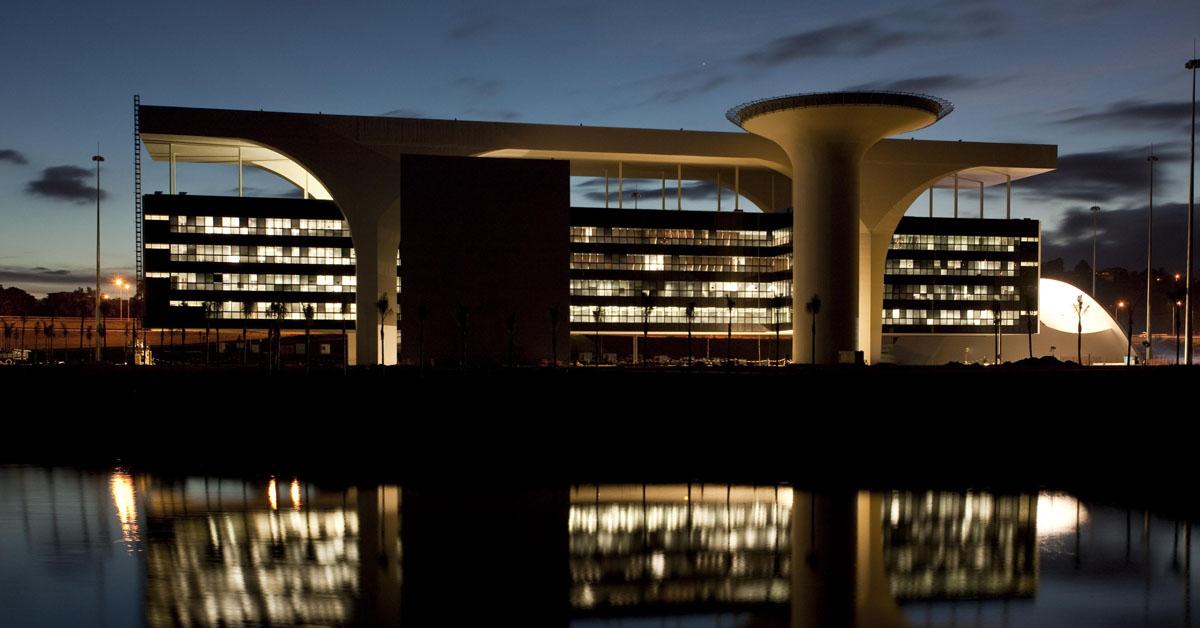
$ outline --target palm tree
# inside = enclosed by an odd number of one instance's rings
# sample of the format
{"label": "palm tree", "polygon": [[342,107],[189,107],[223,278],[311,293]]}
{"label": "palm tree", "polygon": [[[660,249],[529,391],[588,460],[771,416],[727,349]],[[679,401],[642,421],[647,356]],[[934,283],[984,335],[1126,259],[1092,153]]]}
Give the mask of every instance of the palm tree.
{"label": "palm tree", "polygon": [[42,325],[41,321],[36,321],[34,329],[35,343],[34,351],[35,359],[36,364],[36,355],[40,345],[39,338],[42,331]]}
{"label": "palm tree", "polygon": [[558,366],[557,355],[557,331],[559,327],[559,304],[556,303],[549,311],[551,327],[552,364],[553,368]]}
{"label": "palm tree", "polygon": [[46,324],[43,331],[48,341],[49,349],[49,358],[48,363],[53,364],[54,360],[54,348],[55,328],[53,316],[51,322]]}
{"label": "palm tree", "polygon": [[514,340],[516,320],[516,313],[511,313],[506,321],[506,328],[508,339],[508,364],[509,368],[514,367],[513,358]]}
{"label": "palm tree", "polygon": [[22,354],[24,354],[25,342],[25,338],[27,319],[27,314],[21,312],[20,316],[21,324],[21,348]]}
{"label": "palm tree", "polygon": [[687,335],[688,357],[688,366],[691,367],[693,362],[692,337],[693,322],[696,316],[696,305],[695,301],[692,301],[687,304],[685,311],[685,317],[687,321]]}
{"label": "palm tree", "polygon": [[1032,348],[1033,330],[1032,323],[1034,318],[1032,314],[1034,308],[1032,305],[1032,297],[1028,294],[1024,294],[1022,298],[1024,304],[1027,334],[1028,338],[1029,358],[1033,359]]}
{"label": "palm tree", "polygon": [[816,365],[815,354],[816,318],[821,308],[821,301],[818,295],[814,293],[813,297],[806,304],[806,311],[811,314],[811,330],[810,335],[811,363]]}
{"label": "palm tree", "polygon": [[315,315],[315,309],[312,303],[305,305],[302,310],[305,321],[306,352],[305,359],[305,370],[307,376],[310,372],[311,350],[311,325]]}
{"label": "palm tree", "polygon": [[1073,307],[1077,316],[1077,358],[1078,364],[1082,365],[1082,317],[1091,306],[1083,304],[1083,294],[1078,294]]}
{"label": "palm tree", "polygon": [[346,321],[350,313],[351,307],[351,295],[344,295],[341,305],[341,317],[343,349],[343,374],[347,374],[348,364],[348,345],[347,326]]}
{"label": "palm tree", "polygon": [[187,353],[187,345],[186,341],[187,331],[187,327],[185,326],[180,328],[181,341],[180,345],[183,356],[183,361],[186,361]]}
{"label": "palm tree", "polygon": [[387,314],[392,312],[386,291],[379,298],[376,305],[380,316],[379,325],[380,340],[379,349],[380,365],[381,371],[385,368],[386,354],[384,350],[385,338],[385,324]]}
{"label": "palm tree", "polygon": [[781,316],[784,305],[784,298],[777,294],[772,297],[771,303],[774,315],[775,340],[774,363],[779,366],[780,337],[781,323]]}
{"label": "palm tree", "polygon": [[248,363],[248,327],[249,321],[253,316],[254,311],[256,308],[256,303],[252,300],[247,298],[242,300],[240,304],[241,305],[243,322],[243,367]]}
{"label": "palm tree", "polygon": [[467,362],[467,332],[469,325],[469,309],[465,306],[459,304],[456,320],[459,328],[460,334],[461,360],[460,367],[465,369]]}
{"label": "palm tree", "polygon": [[1002,355],[1001,345],[1002,347],[1001,309],[999,300],[994,299],[992,303],[993,320],[993,324],[995,332],[995,364],[1000,364]]}
{"label": "palm tree", "polygon": [[277,301],[271,303],[269,307],[270,314],[274,320],[275,332],[275,344],[273,358],[275,369],[282,370],[281,347],[281,332],[282,322],[286,316],[287,312],[286,306],[282,303]]}
{"label": "palm tree", "polygon": [[206,300],[203,304],[203,310],[205,322],[205,367],[209,366],[210,362],[210,354],[209,350],[210,344],[210,326],[212,314],[215,308],[215,303]]}
{"label": "palm tree", "polygon": [[732,339],[732,332],[733,314],[736,303],[731,297],[727,296],[726,299],[726,306],[728,313],[727,346],[727,356],[726,365],[727,367],[732,365],[731,353]]}
{"label": "palm tree", "polygon": [[90,323],[86,328],[86,336],[89,346],[94,339],[93,332],[94,332],[93,327]]}
{"label": "palm tree", "polygon": [[10,341],[12,337],[13,333],[13,326],[6,321],[0,321],[3,325],[3,331],[5,340],[4,347],[7,351],[10,347]]}
{"label": "palm tree", "polygon": [[646,358],[649,352],[648,347],[648,336],[649,318],[654,308],[654,301],[653,297],[649,291],[643,291],[641,294],[641,303],[643,323],[643,346],[642,365],[646,366]]}
{"label": "palm tree", "polygon": [[602,349],[600,331],[600,326],[603,316],[603,307],[598,305],[592,313],[595,322],[596,334],[595,349],[594,364],[598,366]]}
{"label": "palm tree", "polygon": [[107,341],[106,336],[107,332],[106,317],[102,319],[102,321],[98,329],[98,333],[102,344],[103,354],[107,354]]}

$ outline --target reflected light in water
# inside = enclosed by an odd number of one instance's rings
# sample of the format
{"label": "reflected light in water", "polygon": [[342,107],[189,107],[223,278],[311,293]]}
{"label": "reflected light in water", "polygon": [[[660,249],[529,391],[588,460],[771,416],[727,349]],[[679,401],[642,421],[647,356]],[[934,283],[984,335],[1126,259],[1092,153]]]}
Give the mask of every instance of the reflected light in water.
{"label": "reflected light in water", "polygon": [[[123,541],[130,545],[139,541],[138,517],[134,487],[131,476],[126,472],[118,470],[113,473],[110,483],[111,491],[122,531]],[[138,551],[131,545],[129,551]]]}
{"label": "reflected light in water", "polygon": [[268,489],[268,496],[271,510],[277,510],[278,506],[277,501],[277,487],[275,478],[272,476],[269,482]]}
{"label": "reflected light in water", "polygon": [[290,487],[290,495],[294,509],[299,511],[301,508],[301,502],[300,487],[298,479],[294,478]]}
{"label": "reflected light in water", "polygon": [[1086,508],[1081,505],[1076,498],[1064,493],[1043,492],[1038,494],[1036,525],[1036,533],[1039,540],[1075,532],[1076,526],[1087,522],[1088,516]]}

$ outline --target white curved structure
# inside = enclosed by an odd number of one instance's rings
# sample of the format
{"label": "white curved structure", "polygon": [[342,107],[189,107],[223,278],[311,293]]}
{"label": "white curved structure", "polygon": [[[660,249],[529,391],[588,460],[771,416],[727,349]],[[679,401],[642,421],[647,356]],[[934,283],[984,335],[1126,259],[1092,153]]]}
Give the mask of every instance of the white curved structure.
{"label": "white curved structure", "polygon": [[[1084,364],[1122,364],[1130,347],[1125,331],[1103,306],[1078,288],[1057,280],[1042,278],[1039,282],[1039,301],[1040,329],[1032,338],[1032,357],[1054,356],[1062,360],[1075,361],[1081,359]],[[888,338],[890,353],[895,362],[903,364],[939,365],[954,362],[989,363],[995,360],[995,341],[990,335],[974,336],[900,336]],[[1030,357],[1030,339],[1024,330],[1010,330],[1002,338],[1001,361],[1010,362]],[[1082,296],[1083,313],[1079,317],[1075,310]],[[1082,324],[1082,335],[1077,331]]]}

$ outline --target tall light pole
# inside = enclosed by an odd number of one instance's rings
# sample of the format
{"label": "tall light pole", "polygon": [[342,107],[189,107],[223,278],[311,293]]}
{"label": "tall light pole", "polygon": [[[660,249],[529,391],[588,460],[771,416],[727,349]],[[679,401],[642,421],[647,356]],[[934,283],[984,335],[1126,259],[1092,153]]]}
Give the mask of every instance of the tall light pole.
{"label": "tall light pole", "polygon": [[1150,165],[1150,189],[1147,234],[1148,242],[1147,263],[1146,300],[1146,365],[1150,364],[1152,351],[1151,316],[1152,262],[1152,231],[1153,217],[1154,163],[1159,159],[1152,154],[1146,158]]}
{"label": "tall light pole", "polygon": [[1194,186],[1195,176],[1195,129],[1196,107],[1196,69],[1200,67],[1200,59],[1192,59],[1185,64],[1185,68],[1193,71],[1192,94],[1190,160],[1188,210],[1187,233],[1187,258],[1185,276],[1185,302],[1184,323],[1186,342],[1184,349],[1184,362],[1188,365],[1192,364],[1193,355],[1192,344],[1192,317],[1193,303],[1191,297],[1193,261]]}
{"label": "tall light pole", "polygon": [[94,353],[94,358],[98,364],[101,360],[100,329],[100,209],[101,190],[100,185],[100,164],[105,159],[98,154],[91,158],[96,162],[97,184],[96,199],[97,203],[96,226],[96,285],[94,297],[94,310],[96,331]]}
{"label": "tall light pole", "polygon": [[1099,206],[1092,206],[1090,210],[1093,216],[1093,249],[1092,272],[1092,286],[1091,295],[1093,299],[1097,299],[1096,290],[1096,236],[1097,232],[1096,225],[1096,218],[1097,214],[1100,210]]}

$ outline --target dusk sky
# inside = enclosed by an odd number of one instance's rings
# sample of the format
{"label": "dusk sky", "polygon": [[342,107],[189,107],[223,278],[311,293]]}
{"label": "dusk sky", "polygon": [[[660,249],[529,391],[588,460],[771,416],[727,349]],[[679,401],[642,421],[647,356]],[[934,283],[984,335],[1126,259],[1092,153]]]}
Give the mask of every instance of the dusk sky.
{"label": "dusk sky", "polygon": [[[1014,216],[1042,219],[1044,260],[1063,256],[1068,268],[1091,255],[1091,205],[1101,205],[1099,266],[1144,266],[1149,149],[1156,145],[1155,267],[1183,269],[1191,76],[1184,68],[1200,32],[1200,1],[1174,2],[865,2],[509,3],[223,2],[189,3],[19,3],[6,7],[0,49],[4,57],[0,144],[0,283],[39,294],[94,283],[95,168],[91,159],[98,147],[103,157],[103,275],[131,275],[134,261],[132,96],[139,93],[144,104],[244,109],[727,131],[739,131],[723,117],[727,109],[745,101],[794,93],[848,89],[892,89],[937,95],[956,104],[953,114],[913,138],[1057,144],[1060,170],[1014,184]],[[194,194],[236,194],[236,168],[185,164],[178,171],[179,189]],[[283,195],[292,187],[278,178],[247,170],[247,194]],[[144,192],[167,189],[167,166],[144,158]],[[988,193],[988,216],[1003,217],[1003,188]],[[937,193],[935,215],[950,215],[951,192]],[[922,196],[911,212],[924,215],[928,201]],[[976,207],[977,197],[964,192],[966,207]]]}

